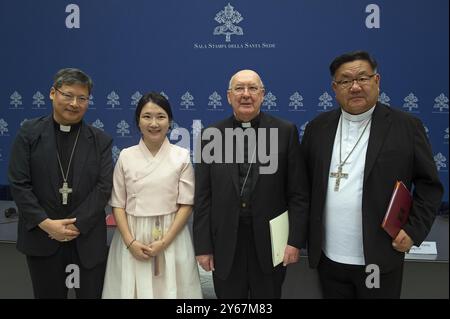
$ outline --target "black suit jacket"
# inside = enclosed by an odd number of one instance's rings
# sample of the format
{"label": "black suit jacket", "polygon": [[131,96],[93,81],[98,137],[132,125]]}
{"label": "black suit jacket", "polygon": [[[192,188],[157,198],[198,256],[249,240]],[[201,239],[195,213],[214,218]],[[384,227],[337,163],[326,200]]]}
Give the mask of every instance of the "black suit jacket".
{"label": "black suit jacket", "polygon": [[47,218],[56,219],[77,217],[75,224],[80,231],[79,237],[75,239],[79,255],[83,266],[90,268],[105,260],[107,253],[105,214],[104,208],[110,196],[112,187],[112,172],[113,168],[111,150],[112,139],[100,130],[82,123],[80,134],[72,162],[73,168],[73,181],[71,197],[74,209],[67,217],[61,216],[61,194],[57,191],[61,187],[58,175],[58,166],[56,154],[56,143],[52,115],[27,121],[22,126],[13,144],[9,166],[9,178],[12,195],[19,211],[18,234],[17,249],[28,256],[49,256],[55,253],[61,243],[48,237],[48,234],[39,228],[38,224]]}
{"label": "black suit jacket", "polygon": [[[421,121],[403,112],[378,103],[373,113],[369,141],[366,155],[363,184],[362,207],[363,246],[366,264],[377,264],[382,272],[386,272],[403,263],[404,254],[392,249],[392,239],[380,226],[382,222],[396,181],[403,181],[410,190],[414,184],[413,203],[409,219],[404,229],[416,245],[420,245],[427,235],[431,227],[441,200],[443,189],[439,179],[429,143]],[[340,108],[320,115],[307,125],[301,145],[301,153],[306,163],[306,170],[308,174],[308,183],[302,183],[302,190],[306,187],[310,190],[310,209],[308,247],[310,267],[317,267],[321,255],[323,230],[323,213],[329,179],[329,171],[334,140],[341,112]]]}
{"label": "black suit jacket", "polygon": [[[274,174],[259,174],[260,163],[256,163],[253,179],[251,196],[252,218],[257,254],[261,267],[265,273],[270,273],[273,269],[270,237],[269,220],[289,209],[289,235],[288,244],[298,248],[304,247],[306,241],[307,209],[301,207],[305,201],[300,192],[298,180],[300,172],[298,159],[299,153],[298,129],[293,124],[262,113],[260,120],[259,128],[278,128],[278,168]],[[238,163],[213,163],[207,164],[203,162],[195,165],[195,177],[196,181],[193,232],[195,251],[197,255],[214,254],[215,274],[224,280],[229,273],[233,262],[237,238],[237,234],[239,223],[240,201]],[[233,116],[212,126],[220,130],[222,142],[224,146],[225,128],[233,128]],[[270,134],[266,135],[268,142]]]}

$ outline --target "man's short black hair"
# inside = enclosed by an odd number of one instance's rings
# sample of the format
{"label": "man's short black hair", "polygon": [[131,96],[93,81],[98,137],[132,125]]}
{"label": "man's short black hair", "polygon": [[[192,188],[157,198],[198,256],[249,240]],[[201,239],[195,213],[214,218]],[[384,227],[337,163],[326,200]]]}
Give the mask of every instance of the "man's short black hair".
{"label": "man's short black hair", "polygon": [[371,66],[373,71],[377,73],[377,64],[376,60],[372,57],[371,57],[369,53],[365,51],[352,51],[354,52],[349,52],[341,55],[335,58],[330,65],[329,68],[331,76],[334,78],[335,74],[337,70],[342,64],[358,60],[364,60],[368,62]]}
{"label": "man's short black hair", "polygon": [[93,87],[93,82],[91,78],[87,74],[80,70],[75,68],[65,68],[60,70],[55,74],[54,79],[53,87],[57,89],[62,87],[64,85],[74,85],[74,84],[86,86],[90,95]]}

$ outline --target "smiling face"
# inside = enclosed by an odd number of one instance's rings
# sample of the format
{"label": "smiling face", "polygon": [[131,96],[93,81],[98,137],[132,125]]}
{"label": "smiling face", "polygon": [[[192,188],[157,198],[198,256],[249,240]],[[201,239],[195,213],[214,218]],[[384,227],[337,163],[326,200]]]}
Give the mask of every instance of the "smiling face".
{"label": "smiling face", "polygon": [[63,85],[59,88],[51,88],[49,97],[52,101],[53,107],[53,116],[56,122],[63,125],[71,125],[80,122],[88,108],[89,103],[89,91],[87,86],[78,84],[74,84],[72,85]]}
{"label": "smiling face", "polygon": [[161,145],[165,139],[167,133],[169,128],[169,117],[167,113],[164,109],[152,102],[148,102],[148,103],[144,105],[141,111],[139,119],[139,128],[142,134],[143,139],[145,144],[154,145]]}
{"label": "smiling face", "polygon": [[264,98],[264,89],[260,77],[256,72],[249,70],[243,70],[235,74],[232,78],[229,89],[227,93],[228,102],[232,107],[235,115],[238,120],[247,122],[253,119],[259,114],[261,105]]}
{"label": "smiling face", "polygon": [[[379,93],[380,75],[376,74],[370,78],[369,81],[363,85],[357,83],[357,81],[353,81],[350,87],[346,88],[340,87],[338,83],[333,82],[333,89],[336,95],[336,99],[342,108],[347,112],[351,114],[360,114],[365,112],[371,108],[377,103]],[[336,71],[334,81],[338,82],[347,80],[351,81],[362,77],[369,77],[375,73],[368,61],[362,60],[357,60],[342,64]]]}

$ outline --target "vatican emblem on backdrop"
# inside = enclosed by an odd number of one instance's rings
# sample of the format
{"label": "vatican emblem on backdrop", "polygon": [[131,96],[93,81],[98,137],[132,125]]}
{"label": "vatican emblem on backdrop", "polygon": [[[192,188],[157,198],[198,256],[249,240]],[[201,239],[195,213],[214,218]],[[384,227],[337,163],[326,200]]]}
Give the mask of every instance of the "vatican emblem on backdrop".
{"label": "vatican emblem on backdrop", "polygon": [[[241,13],[236,10],[229,2],[223,9],[215,13],[211,11],[211,17],[208,21],[214,21],[211,26],[207,27],[212,31],[212,37],[216,40],[209,42],[202,40],[192,42],[192,48],[196,50],[218,50],[229,49],[233,50],[240,49],[248,49],[253,50],[258,49],[276,49],[276,43],[269,39],[264,39],[261,41],[252,41],[251,36],[252,30],[245,32],[245,39],[244,36],[244,31],[243,27],[239,25],[244,19]],[[253,25],[253,17],[245,19],[247,24]],[[210,35],[207,39],[211,39]]]}
{"label": "vatican emblem on backdrop", "polygon": [[307,111],[302,107],[304,106],[303,101],[304,100],[303,96],[299,94],[299,92],[295,91],[289,98],[290,102],[289,103],[289,107],[288,111]]}
{"label": "vatican emblem on backdrop", "polygon": [[102,123],[100,119],[96,119],[92,124],[92,126],[100,130],[104,131],[104,125],[103,121]]}
{"label": "vatican emblem on backdrop", "polygon": [[136,108],[139,101],[142,97],[143,95],[138,91],[135,92],[135,93],[131,95],[131,100],[130,104],[132,109],[134,109]]}
{"label": "vatican emblem on backdrop", "polygon": [[189,91],[185,91],[187,92],[181,96],[180,109],[180,110],[185,111],[195,111],[194,105],[195,107],[194,98],[190,93]]}
{"label": "vatican emblem on backdrop", "polygon": [[46,109],[46,107],[41,107],[41,105],[45,105],[45,98],[43,94],[39,91],[37,91],[33,96],[33,103],[32,101],[33,106],[32,109]]}
{"label": "vatican emblem on backdrop", "polygon": [[319,101],[318,106],[320,107],[319,112],[323,111],[327,111],[329,109],[333,107],[332,101],[333,99],[329,93],[328,92],[324,92],[319,98]]}
{"label": "vatican emblem on backdrop", "polygon": [[218,92],[214,91],[209,97],[208,105],[207,110],[210,111],[224,111],[224,109],[222,105],[222,98]]}
{"label": "vatican emblem on backdrop", "polygon": [[419,100],[413,93],[409,93],[409,95],[404,98],[404,102],[403,107],[407,111],[411,113],[420,113],[419,108],[418,102]]}
{"label": "vatican emblem on backdrop", "polygon": [[95,105],[94,98],[92,94],[90,94],[89,97],[89,104],[88,102],[89,106],[89,109],[97,109],[93,106]]}
{"label": "vatican emblem on backdrop", "polygon": [[231,35],[237,35],[242,36],[244,33],[242,27],[234,25],[240,23],[243,19],[242,15],[238,11],[234,10],[234,7],[229,4],[223,8],[225,9],[217,13],[214,20],[222,25],[215,27],[213,34],[216,35],[224,35],[226,42],[231,42]]}
{"label": "vatican emblem on backdrop", "polygon": [[442,93],[434,99],[435,104],[434,104],[433,108],[436,110],[432,112],[434,113],[448,113],[449,109],[449,103],[448,105],[449,100],[445,94]]}
{"label": "vatican emblem on backdrop", "polygon": [[266,111],[279,111],[277,107],[277,101],[276,103],[277,98],[273,93],[269,91],[264,97],[264,100],[262,104],[262,109]]}
{"label": "vatican emblem on backdrop", "polygon": [[2,118],[0,118],[0,137],[5,136],[9,136],[8,131],[9,133],[8,124],[3,118]]}
{"label": "vatican emblem on backdrop", "polygon": [[163,91],[161,91],[160,94],[166,98],[168,101],[169,99],[169,98],[167,94]]}
{"label": "vatican emblem on backdrop", "polygon": [[10,109],[23,109],[22,104],[22,96],[16,91],[15,91],[11,94],[10,99]]}
{"label": "vatican emblem on backdrop", "polygon": [[441,172],[446,172],[448,171],[447,164],[447,160],[445,156],[440,152],[434,156],[434,160],[438,171]]}
{"label": "vatican emblem on backdrop", "polygon": [[121,150],[115,145],[112,148],[112,156],[114,163],[116,163],[120,154]]}
{"label": "vatican emblem on backdrop", "polygon": [[117,130],[116,128],[117,137],[131,137],[130,133],[130,126],[125,120],[121,120],[116,126]]}
{"label": "vatican emblem on backdrop", "polygon": [[384,104],[390,106],[390,100],[391,100],[389,96],[384,92],[383,92],[379,95],[378,100],[379,102]]}
{"label": "vatican emblem on backdrop", "polygon": [[107,96],[107,105],[111,106],[106,108],[111,110],[113,109],[118,110],[120,110],[121,109],[120,104],[120,98],[118,94],[113,90]]}

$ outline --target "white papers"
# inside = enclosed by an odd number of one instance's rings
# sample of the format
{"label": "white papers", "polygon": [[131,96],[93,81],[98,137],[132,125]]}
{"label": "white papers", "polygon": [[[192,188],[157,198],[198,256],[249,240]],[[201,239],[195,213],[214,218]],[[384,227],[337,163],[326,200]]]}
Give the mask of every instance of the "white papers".
{"label": "white papers", "polygon": [[433,260],[437,258],[437,251],[436,242],[434,241],[425,241],[419,246],[421,247],[413,246],[412,246],[409,252],[405,254],[405,259],[416,259],[429,260]]}
{"label": "white papers", "polygon": [[270,230],[272,249],[272,258],[274,267],[281,263],[284,257],[284,252],[287,244],[289,231],[288,212],[289,211],[285,211],[285,212],[273,219],[269,221],[270,226]]}

